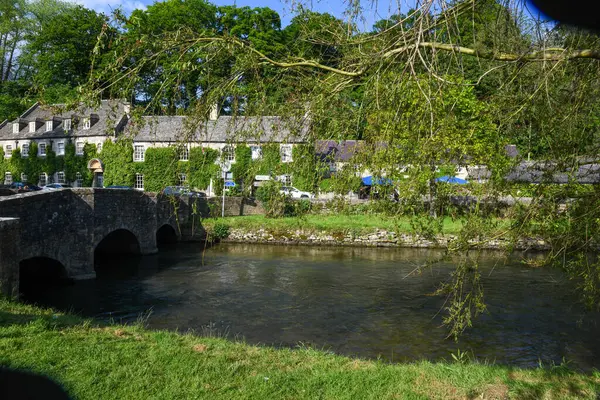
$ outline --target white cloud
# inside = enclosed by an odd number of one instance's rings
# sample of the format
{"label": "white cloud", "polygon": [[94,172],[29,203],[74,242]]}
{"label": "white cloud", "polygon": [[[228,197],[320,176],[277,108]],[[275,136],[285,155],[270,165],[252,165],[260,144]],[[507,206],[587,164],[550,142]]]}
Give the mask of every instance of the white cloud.
{"label": "white cloud", "polygon": [[69,0],[72,2],[83,5],[87,8],[100,12],[109,13],[113,10],[120,6],[126,13],[130,13],[132,11],[136,9],[145,9],[146,5],[142,1],[138,0]]}

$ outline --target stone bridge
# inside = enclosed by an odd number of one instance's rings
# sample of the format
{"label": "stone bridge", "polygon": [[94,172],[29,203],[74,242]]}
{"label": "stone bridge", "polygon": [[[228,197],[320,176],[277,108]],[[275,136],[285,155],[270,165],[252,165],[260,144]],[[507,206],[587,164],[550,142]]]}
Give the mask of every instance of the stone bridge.
{"label": "stone bridge", "polygon": [[205,199],[175,198],[132,190],[87,188],[35,192],[4,197],[0,197],[0,289],[3,294],[16,298],[19,292],[19,275],[25,271],[43,276],[57,272],[64,278],[83,279],[96,277],[94,266],[96,258],[108,254],[151,254],[157,252],[157,244],[179,240],[202,239],[205,233],[200,223],[201,217],[208,215],[208,205]]}

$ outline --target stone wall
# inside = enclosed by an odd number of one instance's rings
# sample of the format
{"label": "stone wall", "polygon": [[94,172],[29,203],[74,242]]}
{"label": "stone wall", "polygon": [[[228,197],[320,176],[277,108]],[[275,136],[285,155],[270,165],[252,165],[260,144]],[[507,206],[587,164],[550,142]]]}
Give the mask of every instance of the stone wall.
{"label": "stone wall", "polygon": [[158,229],[165,225],[172,226],[180,239],[192,240],[204,237],[205,233],[200,221],[209,214],[207,199],[176,198],[130,190],[90,188],[50,191],[39,191],[4,197],[0,197],[0,217],[7,217],[0,226],[0,276],[3,293],[12,295],[18,285],[19,263],[27,259],[41,257],[59,261],[64,267],[69,278],[82,279],[94,277],[94,251],[100,242],[115,230],[127,230],[135,236],[142,254],[150,254],[157,251],[156,234]]}
{"label": "stone wall", "polygon": [[14,299],[18,296],[18,279],[19,281],[18,265],[20,257],[20,221],[15,218],[0,218],[0,293]]}
{"label": "stone wall", "polygon": [[[261,202],[251,199],[240,197],[225,197],[225,216],[261,215],[265,215],[265,210]],[[212,197],[208,199],[209,212],[211,217],[220,217],[222,214],[222,205],[223,197]]]}
{"label": "stone wall", "polygon": [[[438,236],[435,241],[407,233],[398,235],[395,231],[378,230],[371,232],[357,235],[349,232],[320,232],[301,230],[287,231],[258,229],[260,230],[250,230],[234,228],[230,230],[229,237],[222,241],[227,242],[310,245],[383,247],[443,248],[447,248],[449,243],[457,238],[453,235]],[[550,250],[549,244],[539,239],[532,238],[519,241],[514,250]],[[504,249],[508,247],[509,242],[499,239],[486,242],[485,249]]]}

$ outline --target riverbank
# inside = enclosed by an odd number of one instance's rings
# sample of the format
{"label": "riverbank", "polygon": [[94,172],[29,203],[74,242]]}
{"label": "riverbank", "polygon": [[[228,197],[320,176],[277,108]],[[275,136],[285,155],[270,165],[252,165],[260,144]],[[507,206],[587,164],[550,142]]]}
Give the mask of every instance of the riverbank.
{"label": "riverbank", "polygon": [[301,347],[297,349],[278,349],[250,345],[217,337],[146,330],[139,324],[132,326],[107,325],[26,305],[0,300],[0,365],[44,374],[61,383],[74,399],[145,399],[150,398],[267,399],[465,399],[469,398],[494,399],[514,398],[595,399],[600,390],[600,373],[581,374],[560,366],[529,370],[472,362],[459,356],[460,362],[391,364],[347,358],[322,351]]}
{"label": "riverbank", "polygon": [[[433,239],[416,234],[409,217],[389,217],[381,215],[348,216],[344,215],[309,215],[301,217],[269,218],[257,215],[206,219],[202,223],[209,232],[217,225],[226,225],[229,229],[228,235],[222,242],[241,243],[289,244],[306,245],[347,246],[437,248],[446,248],[455,240],[462,227],[462,222],[448,217],[443,219],[441,233]],[[537,238],[522,238],[513,246],[509,239],[502,235],[509,222],[504,220],[498,220],[496,229],[489,233],[493,239],[486,239],[479,242],[481,248],[490,249],[536,250],[540,251],[551,249],[547,242]]]}

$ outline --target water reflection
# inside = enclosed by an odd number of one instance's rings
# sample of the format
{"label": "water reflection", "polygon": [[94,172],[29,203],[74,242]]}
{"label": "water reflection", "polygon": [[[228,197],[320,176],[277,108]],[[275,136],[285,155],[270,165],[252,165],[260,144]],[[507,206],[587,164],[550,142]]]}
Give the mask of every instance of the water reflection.
{"label": "water reflection", "polygon": [[537,366],[539,361],[560,363],[564,357],[580,368],[598,367],[600,354],[598,316],[586,312],[577,303],[572,284],[556,269],[529,269],[515,259],[499,260],[499,253],[482,254],[483,280],[489,312],[477,320],[475,328],[467,332],[458,344],[448,340],[438,312],[444,305],[444,298],[430,295],[451,272],[453,260],[443,262],[415,274],[415,268],[442,257],[443,252],[423,249],[394,249],[243,245],[223,245],[204,251],[201,245],[180,245],[153,256],[125,260],[99,272],[97,280],[79,283],[72,287],[49,290],[32,300],[48,305],[78,311],[87,316],[128,321],[151,308],[150,327],[198,331],[211,322],[219,329],[244,336],[249,342],[295,347],[300,342],[340,353],[365,357],[379,357],[394,361],[448,358],[450,352],[472,350],[476,358],[522,366]]}

